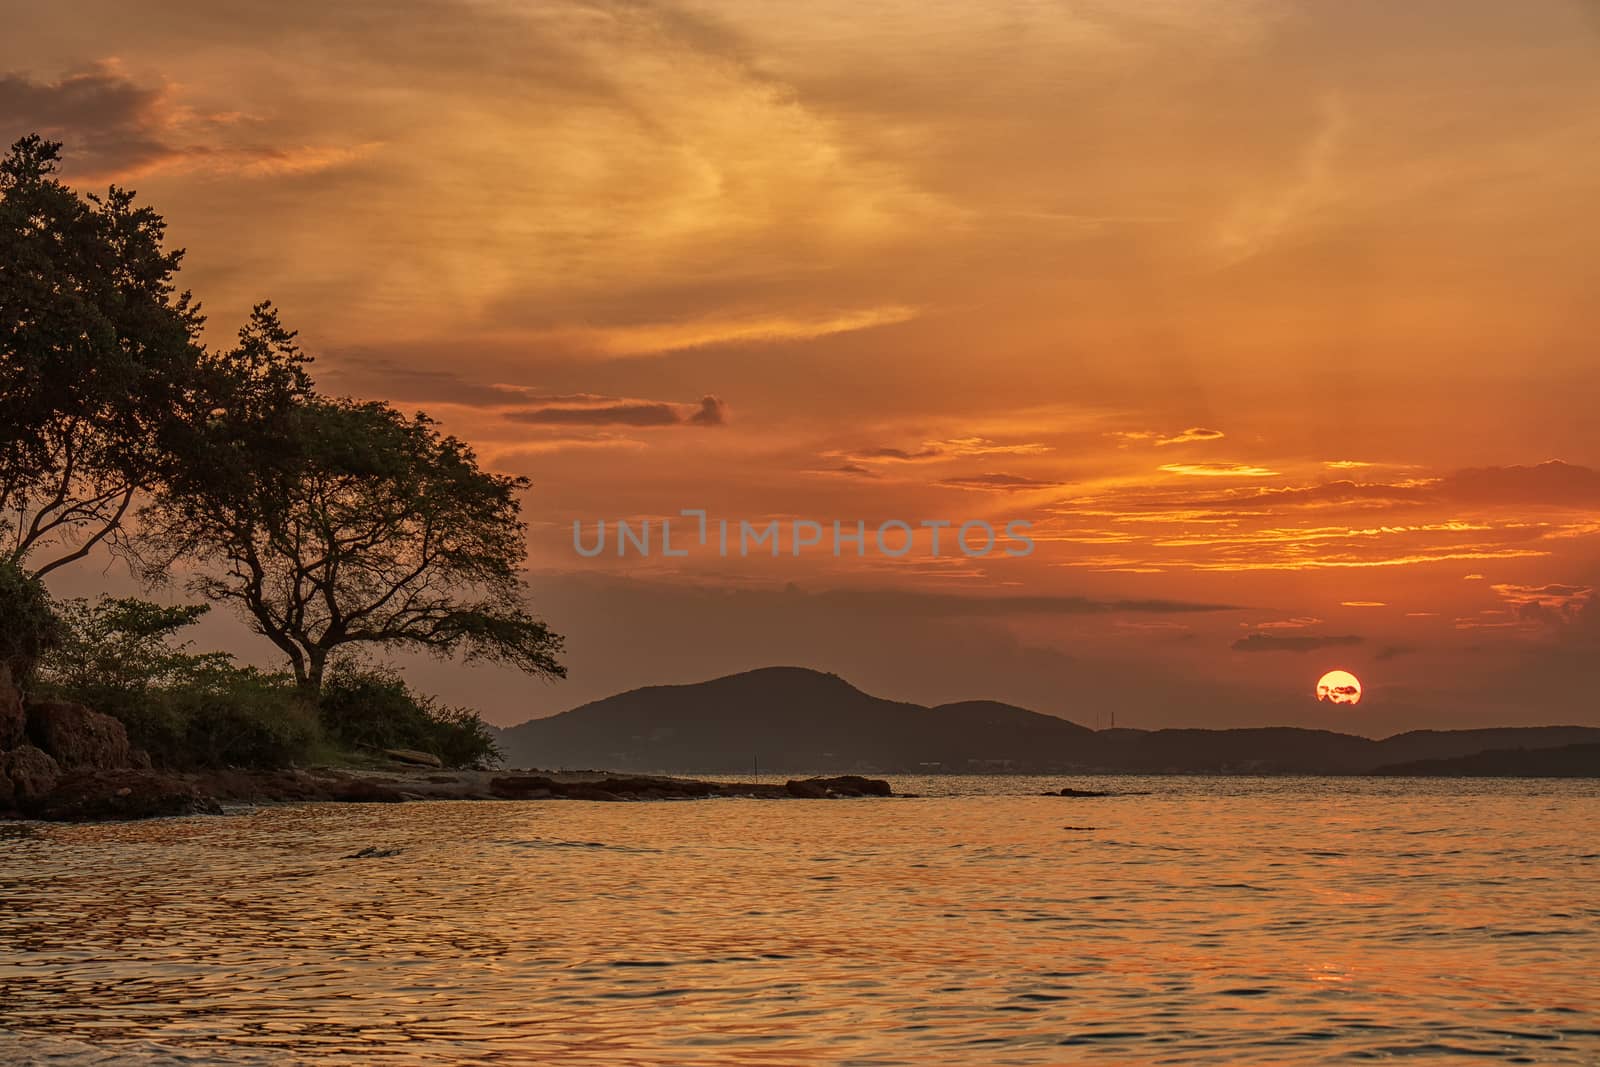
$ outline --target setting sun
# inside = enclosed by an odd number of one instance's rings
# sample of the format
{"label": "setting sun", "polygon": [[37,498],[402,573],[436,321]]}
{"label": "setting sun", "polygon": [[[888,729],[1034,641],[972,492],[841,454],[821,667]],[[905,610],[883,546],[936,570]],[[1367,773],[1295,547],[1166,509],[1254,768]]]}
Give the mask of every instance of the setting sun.
{"label": "setting sun", "polygon": [[1325,673],[1318,681],[1316,691],[1318,702],[1325,701],[1336,704],[1359,704],[1362,698],[1362,687],[1358,677],[1347,671],[1336,669]]}

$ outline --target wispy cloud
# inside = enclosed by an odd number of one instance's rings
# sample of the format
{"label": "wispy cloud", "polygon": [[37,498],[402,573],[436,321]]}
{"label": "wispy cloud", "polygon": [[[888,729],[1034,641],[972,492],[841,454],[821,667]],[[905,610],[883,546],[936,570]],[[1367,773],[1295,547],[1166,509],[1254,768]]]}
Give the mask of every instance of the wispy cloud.
{"label": "wispy cloud", "polygon": [[1158,468],[1161,472],[1188,476],[1211,477],[1275,477],[1280,473],[1269,468],[1249,464],[1224,462],[1206,462],[1204,463],[1176,463],[1164,464]]}
{"label": "wispy cloud", "polygon": [[1023,492],[1062,487],[1063,482],[1028,477],[1000,472],[990,472],[975,475],[942,479],[939,484],[947,487],[970,490],[1005,492]]}

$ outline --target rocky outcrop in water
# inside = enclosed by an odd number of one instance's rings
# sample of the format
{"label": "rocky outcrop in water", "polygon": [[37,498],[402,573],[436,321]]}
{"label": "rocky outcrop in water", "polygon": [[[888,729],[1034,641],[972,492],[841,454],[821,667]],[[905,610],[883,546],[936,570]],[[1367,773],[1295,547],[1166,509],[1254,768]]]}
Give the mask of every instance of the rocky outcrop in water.
{"label": "rocky outcrop in water", "polygon": [[204,793],[194,782],[153,772],[129,770],[82,770],[66,773],[49,792],[23,802],[22,809],[29,817],[53,821],[91,821],[132,819],[201,814],[220,814],[222,810],[218,800]]}
{"label": "rocky outcrop in water", "polygon": [[[133,767],[133,756],[124,727],[115,719],[77,704],[61,702],[25,702],[6,667],[0,664],[0,817],[8,812],[43,818],[52,798],[76,772],[87,772],[92,777],[102,772],[125,771]],[[128,784],[104,785],[78,780],[64,802],[78,805],[87,794],[99,791],[114,795]]]}

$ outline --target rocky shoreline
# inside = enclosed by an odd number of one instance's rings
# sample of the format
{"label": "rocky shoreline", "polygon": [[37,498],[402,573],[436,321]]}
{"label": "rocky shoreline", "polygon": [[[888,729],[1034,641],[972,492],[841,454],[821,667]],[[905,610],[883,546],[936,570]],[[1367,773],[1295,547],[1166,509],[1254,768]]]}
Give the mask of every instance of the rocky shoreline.
{"label": "rocky shoreline", "polygon": [[851,775],[792,780],[782,783],[726,783],[667,777],[584,772],[446,770],[429,754],[404,750],[373,752],[371,768],[317,767],[303,769],[172,772],[152,767],[148,756],[130,746],[124,727],[114,718],[74,703],[24,700],[0,666],[0,820],[95,821],[223,813],[225,806],[315,802],[380,803],[438,800],[552,800],[625,801],[706,799],[710,798],[815,799],[892,795],[888,782]]}

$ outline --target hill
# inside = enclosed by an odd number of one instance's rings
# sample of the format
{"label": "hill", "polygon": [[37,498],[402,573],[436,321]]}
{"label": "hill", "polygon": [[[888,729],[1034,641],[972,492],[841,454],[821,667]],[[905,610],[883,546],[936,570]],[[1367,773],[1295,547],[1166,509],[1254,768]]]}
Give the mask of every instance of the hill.
{"label": "hill", "polygon": [[1591,743],[1536,749],[1495,749],[1452,758],[1428,759],[1390,765],[1379,768],[1375,773],[1394,776],[1468,777],[1600,777],[1600,744]]}
{"label": "hill", "polygon": [[746,773],[755,768],[776,773],[1069,772],[1360,774],[1393,764],[1429,759],[1451,759],[1490,749],[1541,748],[1600,742],[1600,728],[1546,727],[1459,731],[1415,731],[1380,740],[1328,731],[1285,727],[1241,729],[1093,730],[1063,718],[993,701],[969,701],[929,707],[870,696],[835,675],[797,667],[770,667],[697,683],[639,688],[499,732],[498,739],[510,765],[672,773]]}

